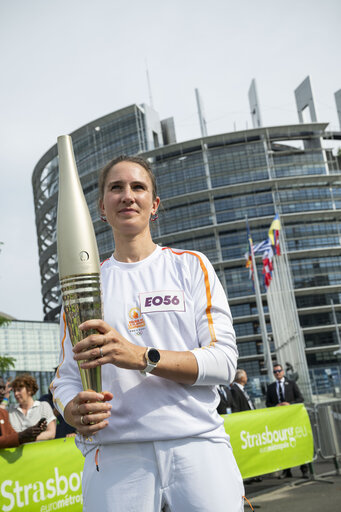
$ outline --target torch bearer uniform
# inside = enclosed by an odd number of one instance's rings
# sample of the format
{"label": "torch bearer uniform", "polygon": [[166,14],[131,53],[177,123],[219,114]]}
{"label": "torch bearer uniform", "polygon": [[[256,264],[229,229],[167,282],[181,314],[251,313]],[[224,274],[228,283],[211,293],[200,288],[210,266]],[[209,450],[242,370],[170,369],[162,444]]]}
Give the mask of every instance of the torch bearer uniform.
{"label": "torch bearer uniform", "polygon": [[[164,505],[174,512],[190,511],[211,512],[227,511],[238,512],[243,510],[243,485],[222,420],[216,411],[219,400],[216,385],[233,381],[238,356],[230,312],[225,294],[211,264],[202,253],[157,246],[153,253],[144,260],[134,263],[118,262],[113,256],[102,264],[101,272],[104,312],[104,320],[132,343],[161,350],[192,351],[198,362],[198,377],[194,385],[184,385],[150,374],[144,375],[140,371],[123,369],[107,364],[102,367],[102,389],[113,392],[112,408],[108,426],[89,439],[78,436],[76,442],[85,457],[83,482],[84,510],[156,512]],[[82,388],[77,364],[73,359],[72,348],[63,316],[61,322],[61,362],[52,386],[55,402],[61,413],[66,405]],[[95,456],[97,451],[99,471],[96,471]]]}

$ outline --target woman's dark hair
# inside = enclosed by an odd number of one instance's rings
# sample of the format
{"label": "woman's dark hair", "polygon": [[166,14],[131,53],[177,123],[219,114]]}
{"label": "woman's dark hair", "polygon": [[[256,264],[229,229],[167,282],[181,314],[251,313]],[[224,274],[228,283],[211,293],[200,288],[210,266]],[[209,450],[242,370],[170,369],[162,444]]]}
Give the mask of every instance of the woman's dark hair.
{"label": "woman's dark hair", "polygon": [[13,390],[24,387],[26,388],[28,392],[30,392],[32,396],[39,390],[38,386],[35,378],[29,374],[23,374],[18,376],[11,382],[11,386]]}
{"label": "woman's dark hair", "polygon": [[152,196],[154,201],[157,196],[157,192],[156,181],[155,176],[149,164],[146,160],[141,157],[137,156],[133,156],[121,155],[108,162],[104,168],[100,172],[98,186],[99,196],[99,200],[103,200],[104,194],[104,189],[107,176],[112,167],[121,162],[130,162],[138,164],[145,169],[149,176],[152,184]]}

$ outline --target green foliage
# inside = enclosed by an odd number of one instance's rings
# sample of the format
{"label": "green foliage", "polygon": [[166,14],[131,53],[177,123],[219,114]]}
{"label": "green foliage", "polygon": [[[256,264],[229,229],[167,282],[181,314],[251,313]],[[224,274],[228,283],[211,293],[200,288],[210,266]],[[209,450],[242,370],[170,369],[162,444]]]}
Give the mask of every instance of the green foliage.
{"label": "green foliage", "polygon": [[[16,359],[12,357],[8,356],[1,356],[0,354],[0,375],[4,372],[11,369],[15,367],[15,363]],[[11,321],[12,320],[0,316],[0,327],[8,325]]]}
{"label": "green foliage", "polygon": [[14,369],[16,359],[10,356],[0,356],[0,375],[4,372],[11,369],[13,367]]}
{"label": "green foliage", "polygon": [[8,324],[9,324],[11,320],[8,319],[1,316],[0,317],[0,328],[3,324],[4,326]]}

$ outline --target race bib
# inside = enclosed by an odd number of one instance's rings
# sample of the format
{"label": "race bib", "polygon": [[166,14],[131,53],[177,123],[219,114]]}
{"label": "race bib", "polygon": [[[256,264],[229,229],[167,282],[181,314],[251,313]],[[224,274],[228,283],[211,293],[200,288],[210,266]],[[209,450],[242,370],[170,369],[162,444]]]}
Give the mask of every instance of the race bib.
{"label": "race bib", "polygon": [[184,292],[181,290],[162,290],[164,291],[148,292],[140,293],[140,305],[141,313],[147,313],[161,311],[161,312],[170,311],[174,311],[185,312],[185,307]]}

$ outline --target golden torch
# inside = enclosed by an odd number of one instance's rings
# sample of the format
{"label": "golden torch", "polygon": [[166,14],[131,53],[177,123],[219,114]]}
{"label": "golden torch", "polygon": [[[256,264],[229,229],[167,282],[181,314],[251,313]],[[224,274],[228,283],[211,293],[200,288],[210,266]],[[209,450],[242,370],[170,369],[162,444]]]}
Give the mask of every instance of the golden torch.
{"label": "golden torch", "polygon": [[[79,325],[85,321],[91,319],[103,318],[102,300],[101,293],[99,255],[92,221],[83,192],[78,174],[74,155],[71,136],[66,135],[58,137],[59,173],[59,190],[57,220],[57,246],[60,286],[66,321],[71,341],[73,345],[89,335],[96,332],[92,330],[84,331],[79,331]],[[83,388],[85,390],[101,391],[101,367],[84,370],[79,367]]]}

